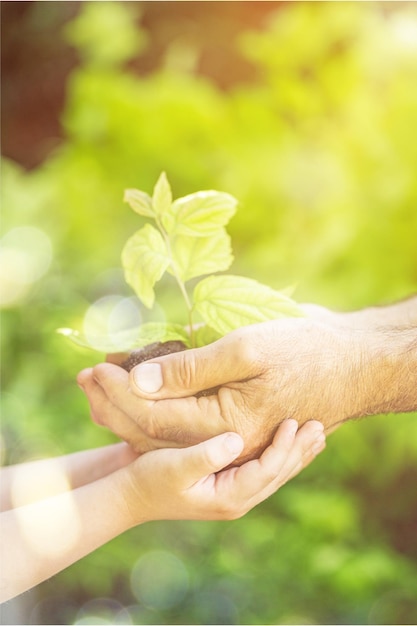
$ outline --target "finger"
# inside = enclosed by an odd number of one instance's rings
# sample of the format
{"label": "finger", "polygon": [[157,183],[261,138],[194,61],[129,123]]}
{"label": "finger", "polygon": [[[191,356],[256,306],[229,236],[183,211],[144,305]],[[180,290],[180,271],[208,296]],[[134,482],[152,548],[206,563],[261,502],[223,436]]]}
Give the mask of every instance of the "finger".
{"label": "finger", "polygon": [[77,383],[82,390],[84,391],[84,387],[88,380],[91,378],[92,374],[92,368],[85,368],[77,374],[76,381],[77,379]]}
{"label": "finger", "polygon": [[[123,368],[109,363],[100,363],[93,368],[93,376],[95,380],[101,387],[112,404],[123,412],[136,424],[144,427],[145,431],[147,430],[147,423],[150,418],[155,402],[141,398],[132,393],[129,382],[129,375]],[[151,433],[151,426],[148,430],[150,436],[159,437],[157,433]]]}
{"label": "finger", "polygon": [[258,462],[265,482],[270,482],[277,479],[282,473],[283,469],[287,463],[296,441],[298,430],[298,422],[293,419],[287,419],[281,423],[276,432],[270,445],[265,450],[260,457]]}
{"label": "finger", "polygon": [[209,345],[199,348],[187,350],[144,362],[133,368],[130,374],[130,380],[132,391],[141,396],[155,399],[181,397],[193,395],[200,391],[215,388],[233,381],[244,380],[255,375],[257,351],[254,347],[254,341],[250,341],[242,328]]}
{"label": "finger", "polygon": [[92,373],[95,380],[103,389],[111,402],[132,418],[134,414],[140,411],[142,406],[150,405],[149,401],[139,398],[131,392],[128,373],[122,368],[116,365],[109,363],[100,363],[93,368]]}
{"label": "finger", "polygon": [[321,437],[317,438],[311,442],[311,445],[305,449],[302,459],[298,461],[295,465],[290,471],[289,475],[286,479],[286,482],[290,480],[296,476],[314,460],[326,447],[326,435],[324,432]]}
{"label": "finger", "polygon": [[271,494],[276,488],[270,486],[281,479],[283,475],[288,473],[284,469],[295,442],[298,427],[298,423],[292,419],[288,419],[283,422],[278,429],[270,446],[268,446],[259,458],[248,462],[239,467],[237,471],[237,477],[241,487],[239,493],[240,498],[244,497],[249,500],[255,497],[258,503],[267,496],[261,496],[265,489],[270,488]]}
{"label": "finger", "polygon": [[206,477],[219,471],[231,463],[242,451],[244,444],[243,439],[236,433],[228,432],[205,441],[194,446],[183,449],[180,454],[181,464],[180,472],[183,477],[184,485],[188,488],[193,487],[197,482]]}
{"label": "finger", "polygon": [[139,419],[140,424],[151,437],[157,437],[162,439],[180,442],[184,445],[192,445],[228,431],[234,426],[226,421],[221,414],[216,395],[212,396],[197,398],[193,396],[188,398],[182,398],[175,400],[162,400],[154,403],[151,411],[148,412],[146,418],[143,412]]}
{"label": "finger", "polygon": [[323,431],[323,426],[318,422],[311,423],[307,429],[303,427],[297,431],[298,423],[291,418],[282,422],[275,435],[271,445],[265,450],[259,459],[251,461],[238,468],[237,478],[241,489],[236,491],[241,502],[245,502],[245,510],[248,510],[274,493],[279,488],[288,481],[292,473],[300,464],[301,460]]}
{"label": "finger", "polygon": [[[221,415],[217,396],[204,396],[198,399],[194,396],[172,400],[151,401],[139,397],[132,393],[127,372],[121,368],[105,363],[94,367],[93,374],[112,403],[127,415],[146,433],[149,438],[167,445],[172,443],[174,447],[195,444],[214,436],[230,430]],[[101,417],[111,429],[120,428],[113,417],[106,413]]]}
{"label": "finger", "polygon": [[78,375],[77,380],[85,393],[89,402],[92,420],[99,425],[106,427],[119,437],[130,443],[136,452],[140,453],[156,448],[158,442],[152,442],[137,424],[128,417],[127,415],[111,402],[101,386],[96,381],[93,376],[93,369],[85,370]]}
{"label": "finger", "polygon": [[[163,447],[181,447],[195,444],[231,429],[219,415],[218,406],[215,397],[189,398],[171,401],[165,400],[158,402],[142,399],[133,394],[129,386],[127,372],[121,368],[103,362],[92,369],[93,376],[104,394],[104,398],[93,386],[88,394],[90,398],[96,421],[105,425],[119,436],[126,440],[137,449],[143,450],[145,436],[148,449]],[[106,398],[110,403],[106,404]]]}
{"label": "finger", "polygon": [[310,464],[326,447],[326,443],[325,439],[319,444],[315,444],[308,450],[304,454],[303,458],[298,463],[284,479],[283,484],[291,480],[296,476]]}
{"label": "finger", "polygon": [[287,482],[295,476],[310,463],[325,447],[325,437],[323,424],[315,420],[310,420],[303,425],[298,431],[293,445],[288,455],[286,462],[283,467],[281,474],[282,484]]}
{"label": "finger", "polygon": [[89,404],[90,410],[90,415],[93,421],[100,425],[99,417],[95,413],[95,407],[98,405],[97,398],[100,394],[100,389],[94,379],[93,374],[93,368],[89,368],[81,371],[77,376],[77,382],[79,386],[86,396]]}
{"label": "finger", "polygon": [[78,384],[85,394],[89,403],[91,416],[94,422],[100,425],[104,424],[101,419],[101,415],[103,415],[110,406],[113,408],[102,388],[95,379],[93,373],[93,368],[89,368],[84,370],[78,374],[77,379]]}

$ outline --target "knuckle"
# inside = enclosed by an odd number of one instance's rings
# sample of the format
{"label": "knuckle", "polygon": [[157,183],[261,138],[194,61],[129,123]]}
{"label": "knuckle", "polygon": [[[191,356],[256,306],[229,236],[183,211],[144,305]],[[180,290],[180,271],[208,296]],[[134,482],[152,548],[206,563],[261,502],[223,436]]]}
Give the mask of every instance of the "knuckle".
{"label": "knuckle", "polygon": [[228,353],[228,360],[234,372],[241,372],[243,377],[250,377],[256,372],[258,372],[259,366],[263,364],[264,360],[264,355],[268,353],[268,346],[266,346],[261,333],[252,325],[233,331],[228,337]]}
{"label": "knuckle", "polygon": [[193,441],[188,441],[189,438],[187,433],[180,426],[171,424],[170,423],[164,424],[160,417],[151,414],[146,416],[146,420],[143,414],[137,414],[135,418],[135,422],[150,440],[157,441],[172,442],[181,442],[184,446],[191,443],[196,443]]}
{"label": "knuckle", "polygon": [[256,342],[253,341],[252,336],[245,328],[243,328],[236,331],[229,336],[229,341],[232,342],[231,351],[231,355],[240,363],[252,364],[257,358],[258,352]]}
{"label": "knuckle", "polygon": [[177,354],[175,375],[179,383],[182,387],[188,388],[192,387],[194,381],[196,377],[196,359],[191,351],[187,352],[185,351]]}
{"label": "knuckle", "polygon": [[165,426],[167,427],[160,427],[159,432],[159,438],[172,443],[173,442],[180,445],[180,447],[184,447],[198,443],[202,441],[202,437],[191,433],[178,426],[170,425]]}
{"label": "knuckle", "polygon": [[138,414],[135,419],[136,424],[140,425],[143,430],[148,437],[152,439],[160,439],[162,434],[160,425],[154,416],[149,416],[147,420],[143,420],[141,415]]}

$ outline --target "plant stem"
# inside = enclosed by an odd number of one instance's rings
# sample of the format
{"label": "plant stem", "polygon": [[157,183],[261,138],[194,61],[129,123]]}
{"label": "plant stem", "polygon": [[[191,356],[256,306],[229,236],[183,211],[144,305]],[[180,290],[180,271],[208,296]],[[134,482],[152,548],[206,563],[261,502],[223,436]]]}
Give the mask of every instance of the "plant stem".
{"label": "plant stem", "polygon": [[195,347],[195,336],[193,324],[193,306],[191,302],[184,283],[179,276],[173,256],[172,251],[171,241],[169,235],[164,228],[164,227],[157,217],[155,220],[158,227],[166,243],[171,263],[172,270],[186,305],[187,313],[188,315],[189,331],[191,347]]}
{"label": "plant stem", "polygon": [[188,316],[189,330],[191,347],[195,347],[195,337],[194,333],[192,313],[193,313],[193,308],[184,284],[178,276],[176,272],[174,264],[173,265],[173,271],[181,292],[186,303]]}

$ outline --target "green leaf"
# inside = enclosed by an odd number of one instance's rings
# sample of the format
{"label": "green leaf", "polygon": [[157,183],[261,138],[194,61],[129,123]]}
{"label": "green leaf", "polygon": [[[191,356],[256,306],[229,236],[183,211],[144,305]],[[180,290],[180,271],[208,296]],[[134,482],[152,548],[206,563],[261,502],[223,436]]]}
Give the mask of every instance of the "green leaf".
{"label": "green leaf", "polygon": [[153,288],[155,284],[162,276],[170,263],[170,260],[166,245],[160,233],[150,224],[146,224],[143,228],[136,232],[127,242],[122,252],[122,262],[124,269],[126,282],[132,286],[138,296],[145,306],[151,308],[154,302],[155,295]]}
{"label": "green leaf", "polygon": [[[77,51],[86,66],[93,69],[92,73],[110,70],[114,71],[129,59],[135,58],[138,53],[146,47],[147,34],[137,25],[138,10],[135,3],[120,3],[110,2],[102,6],[95,3],[86,3],[77,14],[74,20],[69,20],[64,29],[66,37],[78,50]],[[123,33],[123,37],[114,37],[115,32]]]}
{"label": "green leaf", "polygon": [[151,343],[158,342],[163,342],[177,340],[183,341],[189,348],[190,344],[190,336],[183,326],[176,324],[172,324],[161,322],[149,322],[140,326],[138,330],[136,342],[134,347],[142,347]]}
{"label": "green leaf", "polygon": [[154,342],[163,342],[175,340],[183,341],[189,348],[190,344],[190,339],[189,335],[183,326],[177,324],[159,323],[150,322],[134,328],[107,334],[86,334],[70,328],[59,328],[56,332],[66,337],[73,343],[79,346],[108,354],[118,352],[122,352],[139,348]]}
{"label": "green leaf", "polygon": [[297,287],[297,284],[291,284],[293,285],[288,285],[287,287],[280,289],[280,293],[286,296],[291,297],[295,291]]}
{"label": "green leaf", "polygon": [[201,347],[209,344],[221,338],[221,334],[206,324],[201,324],[194,332],[194,338],[196,347]]}
{"label": "green leaf", "polygon": [[142,191],[135,189],[126,189],[124,193],[124,201],[127,202],[134,211],[139,214],[146,217],[155,217],[155,212],[152,207],[152,200],[150,196],[146,193]]}
{"label": "green leaf", "polygon": [[107,334],[86,334],[74,329],[66,328],[57,329],[57,332],[67,338],[73,343],[79,346],[105,353],[123,352],[135,348],[138,334],[138,327]]}
{"label": "green leaf", "polygon": [[205,237],[214,235],[218,229],[226,225],[235,212],[237,205],[237,201],[234,197],[227,193],[210,190],[208,191],[201,191],[178,199],[173,202],[171,209],[164,224],[168,231],[177,234],[198,237]]}
{"label": "green leaf", "polygon": [[[199,238],[182,235],[175,238],[172,248],[172,254],[174,263],[178,274],[182,281],[184,282],[194,277],[221,271],[227,270],[230,266],[233,260],[230,237],[222,227],[216,234],[211,237]],[[168,271],[172,273],[170,269]]]}
{"label": "green leaf", "polygon": [[303,314],[294,302],[287,296],[267,286],[263,285],[252,279],[230,275],[211,276],[200,281],[196,286],[194,292],[194,307],[208,325],[223,335],[242,326],[288,316],[302,316]]}
{"label": "green leaf", "polygon": [[152,203],[154,211],[157,215],[162,215],[166,213],[171,209],[172,199],[172,195],[171,188],[167,179],[165,172],[162,172],[155,186],[152,199]]}
{"label": "green leaf", "polygon": [[73,343],[82,347],[91,348],[91,345],[87,341],[84,335],[78,331],[74,329],[68,328],[59,328],[55,330],[57,333],[62,335],[67,338]]}

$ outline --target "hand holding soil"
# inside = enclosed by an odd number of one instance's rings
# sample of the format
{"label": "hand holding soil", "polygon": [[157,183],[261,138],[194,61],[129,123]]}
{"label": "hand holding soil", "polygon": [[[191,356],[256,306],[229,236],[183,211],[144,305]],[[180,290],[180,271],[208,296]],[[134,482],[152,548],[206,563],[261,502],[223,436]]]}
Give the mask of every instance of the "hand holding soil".
{"label": "hand holding soil", "polygon": [[[209,346],[154,358],[135,367],[129,375],[115,364],[101,364],[82,373],[79,380],[87,393],[94,420],[108,427],[131,444],[138,453],[155,447],[191,445],[216,434],[231,430],[239,433],[244,438],[245,448],[238,461],[256,457],[270,443],[279,424],[290,417],[302,424],[310,420],[318,419],[328,426],[346,416],[339,405],[340,395],[331,401],[332,385],[327,383],[326,374],[335,371],[343,342],[331,327],[303,319],[293,319],[270,322],[249,326],[233,332]],[[317,361],[323,350],[322,343],[325,337],[329,345],[328,358],[321,368],[317,368]],[[217,392],[206,396],[198,396],[202,390],[217,388]]]}
{"label": "hand holding soil", "polygon": [[[319,319],[303,318],[276,320],[244,327],[232,332],[210,345],[155,358],[134,367],[129,375],[117,365],[106,363],[82,372],[79,379],[89,398],[93,419],[109,428],[132,445],[139,452],[163,446],[187,446],[222,432],[235,431],[243,437],[245,446],[239,462],[258,455],[270,443],[279,424],[285,419],[294,418],[300,425],[310,420],[319,420],[328,432],[343,422],[356,417],[381,413],[411,411],[417,409],[416,362],[416,329],[409,327],[410,314],[415,310],[415,298],[405,303],[376,311],[372,316],[369,312],[339,315],[321,308],[314,311]],[[200,391],[218,387],[217,393],[198,397]],[[393,319],[397,320],[396,328],[392,327]]]}

